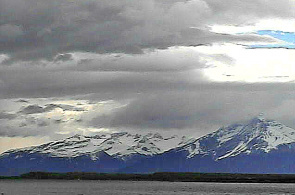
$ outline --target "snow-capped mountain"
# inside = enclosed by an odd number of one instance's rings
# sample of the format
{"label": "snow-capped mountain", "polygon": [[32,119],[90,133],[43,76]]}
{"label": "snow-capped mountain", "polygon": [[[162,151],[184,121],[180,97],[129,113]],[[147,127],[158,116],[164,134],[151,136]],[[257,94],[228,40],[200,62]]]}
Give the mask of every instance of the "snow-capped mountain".
{"label": "snow-capped mountain", "polygon": [[[158,133],[149,133],[144,135],[136,134],[132,134],[125,132],[120,133],[111,133],[100,134],[95,136],[91,136],[75,135],[66,139],[57,141],[50,142],[39,146],[30,147],[21,149],[11,150],[4,153],[0,156],[3,156],[14,153],[26,153],[33,154],[31,153],[45,154],[51,157],[65,157],[72,158],[84,155],[89,155],[94,160],[98,157],[95,155],[102,151],[109,155],[113,157],[120,158],[124,159],[124,158],[134,154],[141,155],[150,156],[163,153],[173,148],[182,146],[189,140],[187,137],[174,135],[172,136],[164,137]],[[19,154],[16,158],[22,157]]]}
{"label": "snow-capped mountain", "polygon": [[158,171],[165,172],[217,172],[240,173],[295,173],[295,130],[273,120],[267,120],[261,117],[256,117],[244,123],[239,123],[223,127],[212,133],[197,139],[191,139],[185,145],[180,146],[162,154],[154,156],[142,162],[133,165],[132,167],[124,168],[121,172],[154,172]]}
{"label": "snow-capped mountain", "polygon": [[195,141],[188,144],[181,149],[186,150],[189,152],[188,158],[190,158],[196,155],[210,155],[215,160],[220,160],[225,158],[232,157],[242,154],[251,154],[268,153],[274,150],[277,150],[279,145],[284,145],[289,144],[295,142],[295,130],[280,123],[276,121],[272,120],[267,120],[261,117],[256,117],[245,123],[241,124],[234,124],[227,127],[223,127],[218,130],[203,137]]}
{"label": "snow-capped mountain", "polygon": [[267,120],[261,117],[256,117],[244,123],[239,123],[221,128],[214,132],[200,138],[189,138],[186,136],[164,136],[158,133],[150,133],[142,135],[138,134],[125,133],[100,134],[95,136],[87,136],[77,135],[61,140],[52,142],[38,146],[8,151],[0,155],[0,175],[17,175],[31,171],[71,172],[75,171],[96,172],[123,172],[142,173],[162,171],[179,172],[219,172],[242,173],[295,173],[295,130],[273,120]]}

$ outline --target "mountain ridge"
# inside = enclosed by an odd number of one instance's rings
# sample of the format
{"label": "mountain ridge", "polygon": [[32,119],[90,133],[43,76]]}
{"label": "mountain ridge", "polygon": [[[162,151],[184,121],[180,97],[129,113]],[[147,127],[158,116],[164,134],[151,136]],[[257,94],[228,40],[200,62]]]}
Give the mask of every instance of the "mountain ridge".
{"label": "mountain ridge", "polygon": [[5,175],[16,175],[32,171],[55,171],[60,172],[85,171],[100,172],[145,173],[164,171],[171,172],[214,172],[243,173],[295,173],[295,134],[295,130],[280,123],[274,120],[265,119],[260,116],[252,119],[244,123],[236,123],[219,129],[213,132],[199,138],[191,138],[184,136],[164,136],[159,133],[133,134],[126,132],[88,136],[77,135],[61,140],[51,142],[37,146],[7,151],[0,155],[0,174]]}
{"label": "mountain ridge", "polygon": [[[227,157],[238,155],[242,152],[249,154],[254,152],[268,152],[277,148],[278,145],[287,144],[295,142],[295,130],[280,123],[274,120],[267,120],[263,118],[259,117],[255,117],[247,123],[239,123],[230,125],[226,127],[221,128],[216,131],[206,135],[196,140],[193,147],[191,149],[189,158],[197,154],[208,153],[213,153],[212,155],[216,156],[220,159]],[[231,153],[225,153],[221,156],[222,150],[219,149],[226,149]],[[206,148],[204,151],[204,146]]]}
{"label": "mountain ridge", "polygon": [[53,157],[76,157],[80,155],[87,154],[94,154],[97,152],[103,151],[112,156],[121,157],[127,156],[133,154],[140,154],[149,156],[162,153],[178,146],[185,143],[189,139],[184,136],[179,136],[175,135],[163,137],[160,133],[149,133],[141,135],[137,133],[133,134],[126,132],[120,132],[118,133],[108,133],[91,136],[86,136],[77,134],[73,136],[60,140],[50,142],[37,146],[9,150],[1,154],[0,156],[11,153],[20,152],[20,151],[34,153],[49,154]]}

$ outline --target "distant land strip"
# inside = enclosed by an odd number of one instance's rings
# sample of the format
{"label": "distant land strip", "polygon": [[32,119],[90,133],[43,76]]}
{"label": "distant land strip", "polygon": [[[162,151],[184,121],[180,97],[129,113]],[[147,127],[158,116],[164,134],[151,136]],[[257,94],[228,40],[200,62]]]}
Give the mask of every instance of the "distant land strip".
{"label": "distant land strip", "polygon": [[76,172],[62,173],[40,172],[31,172],[29,173],[23,174],[20,176],[11,176],[13,177],[0,176],[0,179],[40,179],[73,180],[115,180],[138,181],[159,181],[182,182],[212,182],[235,183],[295,183],[295,174],[241,174],[219,173],[195,173],[187,172],[183,173],[179,172],[160,172],[149,174],[132,174],[110,173],[96,173]]}

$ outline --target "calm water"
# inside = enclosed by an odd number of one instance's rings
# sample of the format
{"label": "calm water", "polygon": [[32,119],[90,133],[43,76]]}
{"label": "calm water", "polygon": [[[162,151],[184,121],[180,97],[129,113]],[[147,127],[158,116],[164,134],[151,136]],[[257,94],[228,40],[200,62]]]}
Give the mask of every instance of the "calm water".
{"label": "calm water", "polygon": [[155,195],[159,194],[164,195],[186,195],[191,194],[206,195],[225,194],[229,195],[236,194],[268,194],[295,194],[295,184],[237,184],[215,183],[203,183],[181,182],[167,182],[125,181],[67,181],[45,180],[41,181],[37,180],[17,181],[10,181],[0,180],[0,194],[4,192],[4,195],[82,195],[80,194],[87,195]]}

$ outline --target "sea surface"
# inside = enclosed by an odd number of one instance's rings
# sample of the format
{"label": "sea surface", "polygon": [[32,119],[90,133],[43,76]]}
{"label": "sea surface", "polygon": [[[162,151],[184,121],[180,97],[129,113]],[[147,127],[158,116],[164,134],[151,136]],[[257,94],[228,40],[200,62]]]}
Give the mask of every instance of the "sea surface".
{"label": "sea surface", "polygon": [[158,195],[188,195],[192,194],[203,195],[225,195],[262,194],[268,195],[283,194],[295,194],[295,184],[278,184],[274,183],[270,184],[262,183],[209,183],[183,182],[167,182],[145,181],[72,181],[50,180],[0,180],[0,194],[9,195],[83,195]]}

